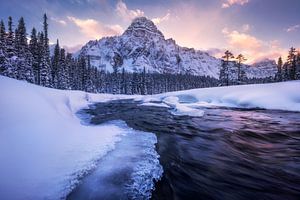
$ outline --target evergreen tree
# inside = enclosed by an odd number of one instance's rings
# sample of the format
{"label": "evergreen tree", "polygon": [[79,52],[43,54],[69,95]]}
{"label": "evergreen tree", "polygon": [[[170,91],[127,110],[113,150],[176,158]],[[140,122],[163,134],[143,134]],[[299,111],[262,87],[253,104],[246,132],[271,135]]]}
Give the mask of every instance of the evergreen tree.
{"label": "evergreen tree", "polygon": [[45,13],[43,19],[44,19],[43,23],[44,35],[44,44],[45,54],[45,58],[50,66],[50,52],[49,45],[48,30],[48,23],[47,21],[48,19],[46,14]]}
{"label": "evergreen tree", "polygon": [[32,57],[32,66],[35,82],[36,84],[40,85],[40,63],[39,56],[40,58],[39,51],[39,47],[37,35],[37,32],[35,28],[33,28],[31,33],[29,45],[29,49],[31,53]]}
{"label": "evergreen tree", "polygon": [[15,32],[15,45],[16,53],[18,57],[23,57],[27,50],[27,40],[26,29],[24,19],[25,18],[21,17],[18,23],[18,26]]}
{"label": "evergreen tree", "polygon": [[299,80],[300,80],[300,51],[298,51],[296,59],[296,79]]}
{"label": "evergreen tree", "polygon": [[74,89],[74,82],[76,81],[75,77],[75,73],[74,62],[72,58],[72,54],[68,53],[67,52],[66,59],[66,68],[68,76],[67,85],[67,89]]}
{"label": "evergreen tree", "polygon": [[123,66],[122,71],[121,80],[122,78],[121,83],[121,91],[120,89],[121,94],[127,94],[127,83],[126,78],[125,69]]}
{"label": "evergreen tree", "polygon": [[6,44],[7,54],[8,58],[13,58],[11,57],[15,56],[14,40],[14,36],[13,27],[12,17],[10,16],[8,19],[8,31],[7,35]]}
{"label": "evergreen tree", "polygon": [[141,80],[142,78],[141,83],[141,95],[145,95],[147,93],[146,90],[146,70],[144,66],[143,71],[141,75]]}
{"label": "evergreen tree", "polygon": [[289,52],[287,61],[289,70],[289,79],[291,80],[295,80],[296,78],[296,49],[293,47],[291,47]]}
{"label": "evergreen tree", "polygon": [[0,74],[6,75],[7,77],[6,73],[8,73],[11,68],[7,59],[6,46],[6,33],[5,26],[3,20],[1,20],[0,25]]}
{"label": "evergreen tree", "polygon": [[281,57],[279,57],[277,65],[277,69],[276,80],[278,81],[282,81],[282,74],[283,62]]}
{"label": "evergreen tree", "polygon": [[222,63],[222,67],[224,67],[224,69],[223,69],[225,77],[227,87],[229,84],[229,63],[230,59],[234,58],[234,55],[228,50],[226,51],[225,52],[223,57],[222,57],[225,61],[226,62]]}
{"label": "evergreen tree", "polygon": [[43,86],[47,87],[51,87],[52,86],[51,82],[50,71],[50,65],[49,67],[47,56],[45,52],[46,51],[45,49],[44,36],[43,32],[42,32],[38,34],[39,57],[39,62],[40,68],[39,66],[40,72],[40,84]]}
{"label": "evergreen tree", "polygon": [[18,23],[17,30],[16,28],[15,35],[15,41],[14,43],[16,52],[16,56],[18,57],[15,62],[17,66],[16,66],[18,73],[17,79],[25,80],[32,83],[34,82],[34,78],[32,68],[32,56],[29,50],[27,40],[27,36],[25,23],[23,17],[21,17]]}
{"label": "evergreen tree", "polygon": [[4,48],[6,45],[6,33],[5,26],[3,20],[1,20],[0,23],[0,45],[1,49],[5,49]]}
{"label": "evergreen tree", "polygon": [[241,79],[241,65],[244,61],[248,60],[241,54],[239,54],[236,58],[238,62],[237,61],[238,71],[238,80],[240,83]]}
{"label": "evergreen tree", "polygon": [[55,46],[54,53],[53,58],[52,56],[51,68],[51,72],[52,84],[54,88],[58,88],[58,74],[60,66],[60,48],[58,39],[57,38],[57,42]]}

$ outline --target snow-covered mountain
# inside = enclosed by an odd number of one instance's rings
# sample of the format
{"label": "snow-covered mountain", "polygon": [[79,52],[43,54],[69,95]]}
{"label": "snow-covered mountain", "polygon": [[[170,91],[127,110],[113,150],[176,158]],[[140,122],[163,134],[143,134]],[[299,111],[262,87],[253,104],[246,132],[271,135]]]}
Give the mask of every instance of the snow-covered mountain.
{"label": "snow-covered mountain", "polygon": [[250,78],[263,78],[271,76],[275,77],[277,70],[277,65],[275,61],[275,60],[266,59],[259,62],[255,63],[250,66],[245,68],[247,77]]}
{"label": "snow-covered mountain", "polygon": [[[140,17],[133,20],[132,24],[128,28],[121,36],[107,37],[97,40],[88,42],[76,55],[90,56],[91,65],[107,71],[113,71],[113,67],[124,68],[129,72],[138,71],[142,71],[145,66],[146,71],[162,73],[164,72],[173,73],[188,73],[196,75],[209,76],[216,78],[219,78],[221,64],[221,60],[210,55],[207,52],[196,50],[192,48],[181,47],[172,39],[165,39],[164,35],[159,31],[152,21],[144,17]],[[246,70],[247,77],[256,77],[256,73],[260,77],[267,74],[277,67],[270,62],[256,65]],[[254,69],[257,65],[259,69]]]}

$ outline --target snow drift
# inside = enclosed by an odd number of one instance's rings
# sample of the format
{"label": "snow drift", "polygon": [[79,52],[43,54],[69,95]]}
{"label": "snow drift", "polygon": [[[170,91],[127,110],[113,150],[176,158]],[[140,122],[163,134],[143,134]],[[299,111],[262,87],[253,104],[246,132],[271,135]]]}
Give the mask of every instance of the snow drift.
{"label": "snow drift", "polygon": [[115,144],[123,133],[123,129],[113,124],[100,126],[86,126],[81,124],[75,113],[80,109],[95,101],[104,101],[116,98],[114,95],[95,95],[77,91],[64,91],[46,88],[0,76],[0,89],[1,93],[0,108],[0,178],[0,193],[1,199],[59,199],[64,198],[77,183],[78,179],[94,167],[97,160],[114,148]]}
{"label": "snow drift", "polygon": [[[200,107],[207,107],[220,106],[225,107],[248,108],[276,109],[280,110],[295,111],[300,111],[300,95],[299,91],[300,87],[300,81],[289,81],[291,82],[286,82],[266,84],[247,85],[211,88],[196,89],[184,91],[166,93],[152,96],[151,98],[147,97],[137,98],[137,100],[143,100],[143,105],[154,105],[150,102],[156,102],[160,101],[174,110],[171,111],[174,114],[196,116],[200,116],[204,114]],[[161,106],[161,102],[160,104],[157,106]]]}

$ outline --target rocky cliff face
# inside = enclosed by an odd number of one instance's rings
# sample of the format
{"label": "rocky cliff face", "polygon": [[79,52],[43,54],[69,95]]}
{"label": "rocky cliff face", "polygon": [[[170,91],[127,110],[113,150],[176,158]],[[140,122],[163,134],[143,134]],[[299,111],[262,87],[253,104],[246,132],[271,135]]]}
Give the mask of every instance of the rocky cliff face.
{"label": "rocky cliff face", "polygon": [[[202,51],[198,51],[192,48],[179,47],[173,39],[165,39],[164,35],[157,29],[153,22],[144,17],[140,17],[133,20],[132,24],[128,28],[121,36],[110,37],[102,38],[103,39],[88,42],[79,52],[79,55],[90,56],[91,65],[110,72],[115,68],[118,69],[125,68],[126,71],[133,72],[141,72],[145,66],[146,71],[162,73],[166,72],[171,73],[188,73],[196,75],[209,76],[216,78],[219,78],[221,64],[221,60],[211,56],[207,53]],[[246,72],[249,77],[255,77],[256,70],[250,70]],[[256,67],[264,70],[274,66],[268,65],[265,67]],[[259,74],[263,75],[267,73],[259,71]]]}

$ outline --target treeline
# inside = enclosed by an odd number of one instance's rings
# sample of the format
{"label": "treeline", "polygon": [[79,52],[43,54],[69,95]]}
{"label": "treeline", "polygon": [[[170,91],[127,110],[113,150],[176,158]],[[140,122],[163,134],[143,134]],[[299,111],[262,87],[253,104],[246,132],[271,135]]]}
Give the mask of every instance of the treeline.
{"label": "treeline", "polygon": [[276,81],[281,81],[296,80],[300,80],[300,51],[298,51],[293,47],[291,47],[288,53],[287,61],[284,64],[281,57],[278,60],[278,65],[277,69],[278,69],[276,76]]}
{"label": "treeline", "polygon": [[38,32],[35,27],[32,29],[29,41],[27,38],[26,26],[23,17],[20,18],[16,29],[14,29],[12,17],[8,18],[7,31],[2,19],[0,23],[0,74],[13,78],[21,80],[25,80],[31,83],[47,87],[62,89],[77,90],[81,90],[89,92],[102,93],[129,94],[152,94],[203,87],[218,86],[218,80],[210,77],[195,76],[187,74],[165,74],[147,73],[145,70],[141,73],[127,73],[125,70],[115,69],[113,73],[101,71],[91,66],[89,57],[85,57],[73,58],[72,55],[59,46],[59,42],[55,45],[54,54],[50,56],[48,32],[48,19],[46,13],[43,17],[43,30]]}
{"label": "treeline", "polygon": [[52,87],[53,85],[50,74],[51,74],[51,68],[49,47],[48,30],[47,17],[48,16],[44,15],[43,31],[37,32],[35,28],[33,28],[31,34],[29,43],[28,41],[25,23],[23,17],[19,19],[17,27],[14,31],[13,26],[14,28],[12,17],[8,17],[8,30],[6,30],[3,20],[0,21],[0,74],[13,78],[21,80],[25,80],[31,83],[35,83],[44,86],[48,87]]}
{"label": "treeline", "polygon": [[289,51],[287,59],[287,62],[283,63],[282,58],[280,57],[277,64],[277,72],[275,77],[271,76],[264,78],[248,78],[246,75],[245,68],[242,67],[244,62],[247,60],[244,55],[240,54],[236,57],[228,49],[224,54],[222,61],[219,80],[220,86],[236,85],[245,84],[250,84],[267,83],[284,81],[293,80],[300,80],[300,51],[296,51],[296,50],[293,46]]}

